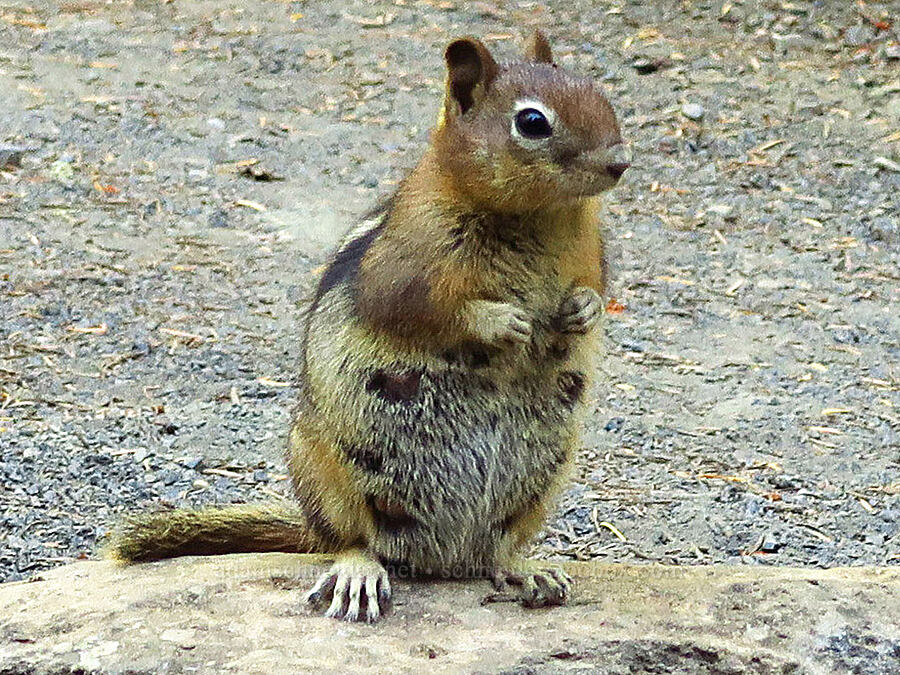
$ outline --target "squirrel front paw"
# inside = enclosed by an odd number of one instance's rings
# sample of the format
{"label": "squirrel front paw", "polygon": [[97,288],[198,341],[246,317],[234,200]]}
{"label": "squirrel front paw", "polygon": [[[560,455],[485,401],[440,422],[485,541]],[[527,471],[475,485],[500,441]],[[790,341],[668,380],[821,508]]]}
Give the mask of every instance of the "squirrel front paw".
{"label": "squirrel front paw", "polygon": [[320,607],[330,599],[331,601],[325,613],[326,617],[354,622],[358,621],[377,622],[391,607],[391,588],[387,572],[380,563],[364,551],[355,549],[341,554],[329,571],[320,576],[313,588],[305,595],[305,602],[315,607]]}
{"label": "squirrel front paw", "polygon": [[587,287],[577,287],[572,292],[562,303],[558,317],[558,324],[560,332],[575,333],[586,333],[598,322],[603,310],[603,305],[601,297],[594,289]]}
{"label": "squirrel front paw", "polygon": [[526,343],[530,341],[532,333],[532,326],[530,317],[524,310],[512,304],[483,300],[475,300],[468,303],[464,310],[464,316],[468,331],[476,340],[489,345],[500,345],[504,343]]}
{"label": "squirrel front paw", "polygon": [[572,583],[572,579],[561,567],[541,564],[536,561],[524,561],[509,568],[502,568],[494,572],[492,579],[493,585],[497,591],[503,591],[510,585],[516,587],[518,591],[518,596],[523,606],[531,608],[566,604]]}

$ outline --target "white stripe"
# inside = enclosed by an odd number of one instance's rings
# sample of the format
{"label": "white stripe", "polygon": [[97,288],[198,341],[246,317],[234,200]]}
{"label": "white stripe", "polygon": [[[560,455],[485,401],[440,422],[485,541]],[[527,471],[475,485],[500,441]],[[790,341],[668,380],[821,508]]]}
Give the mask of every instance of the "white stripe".
{"label": "white stripe", "polygon": [[379,214],[376,218],[363,221],[350,230],[341,241],[336,253],[340,253],[356,240],[360,238],[380,226],[384,221],[387,212]]}

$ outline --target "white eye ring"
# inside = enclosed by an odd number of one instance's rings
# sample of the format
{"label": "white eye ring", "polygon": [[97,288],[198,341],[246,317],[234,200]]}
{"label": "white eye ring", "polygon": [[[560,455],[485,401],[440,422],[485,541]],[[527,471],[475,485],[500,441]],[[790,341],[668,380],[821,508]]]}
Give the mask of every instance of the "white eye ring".
{"label": "white eye ring", "polygon": [[521,99],[516,101],[511,118],[510,135],[515,142],[526,149],[537,149],[544,146],[548,138],[527,138],[520,133],[517,127],[516,122],[517,117],[520,112],[527,109],[534,109],[541,113],[546,119],[551,127],[554,128],[557,120],[557,116],[554,110],[539,100],[533,99]]}

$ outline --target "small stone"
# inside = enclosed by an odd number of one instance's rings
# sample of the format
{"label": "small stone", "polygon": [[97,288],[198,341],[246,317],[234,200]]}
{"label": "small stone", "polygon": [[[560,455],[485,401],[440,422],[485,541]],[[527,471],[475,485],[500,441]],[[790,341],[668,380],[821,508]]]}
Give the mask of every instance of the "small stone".
{"label": "small stone", "polygon": [[872,163],[877,167],[889,171],[900,173],[900,164],[892,160],[882,156],[877,156]]}
{"label": "small stone", "polygon": [[646,58],[638,58],[631,63],[632,67],[640,74],[649,74],[657,71],[660,67],[660,61]]}
{"label": "small stone", "polygon": [[195,631],[191,629],[165,629],[158,638],[163,641],[176,643],[180,647],[184,649],[192,649],[196,646]]}
{"label": "small stone", "polygon": [[782,3],[780,8],[793,14],[804,15],[809,14],[812,8],[812,3],[804,2],[793,2],[789,3]]}
{"label": "small stone", "polygon": [[886,46],[884,50],[884,54],[887,59],[897,60],[900,59],[900,44],[891,44]]}
{"label": "small stone", "polygon": [[804,46],[805,42],[803,36],[795,33],[786,34],[772,33],[771,37],[775,47],[785,50],[792,49]]}
{"label": "small stone", "polygon": [[730,216],[732,216],[734,210],[732,206],[725,204],[715,204],[708,207],[707,211],[721,216],[725,219],[729,219]]}
{"label": "small stone", "polygon": [[875,36],[874,30],[870,26],[863,24],[858,24],[851,27],[845,31],[843,39],[845,45],[851,47],[860,47],[872,41]]}
{"label": "small stone", "polygon": [[765,553],[777,553],[782,548],[783,544],[776,539],[770,534],[766,534],[758,549]]}
{"label": "small stone", "polygon": [[50,177],[62,183],[68,183],[72,181],[75,175],[75,171],[70,162],[66,162],[62,158],[52,163],[48,170]]}
{"label": "small stone", "polygon": [[604,430],[610,432],[614,432],[616,433],[620,431],[624,425],[625,419],[621,417],[614,417],[609,420],[605,425]]}
{"label": "small stone", "polygon": [[203,461],[203,456],[189,456],[187,457],[182,457],[177,460],[181,465],[191,469],[197,469]]}
{"label": "small stone", "polygon": [[225,228],[229,226],[228,215],[223,209],[216,209],[209,214],[207,222],[210,228]]}
{"label": "small stone", "polygon": [[697,121],[701,120],[705,114],[705,109],[702,105],[693,103],[684,104],[681,110],[682,115],[690,120]]}
{"label": "small stone", "polygon": [[883,216],[874,219],[869,227],[870,235],[873,240],[893,243],[900,243],[900,223],[889,217]]}
{"label": "small stone", "polygon": [[21,161],[24,154],[29,148],[18,146],[0,144],[0,170],[4,169],[7,170],[21,167]]}

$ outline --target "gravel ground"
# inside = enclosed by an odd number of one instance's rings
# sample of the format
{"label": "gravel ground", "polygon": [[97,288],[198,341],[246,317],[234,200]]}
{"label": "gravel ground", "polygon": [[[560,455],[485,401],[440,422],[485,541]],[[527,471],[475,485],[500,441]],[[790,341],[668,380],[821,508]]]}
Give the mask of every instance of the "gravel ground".
{"label": "gravel ground", "polygon": [[286,488],[281,451],[292,405],[300,310],[332,242],[418,158],[441,99],[443,44],[462,33],[482,35],[499,54],[513,54],[523,33],[536,25],[551,34],[561,63],[604,81],[636,160],[606,208],[614,276],[607,348],[577,474],[536,553],[607,560],[823,566],[900,563],[900,66],[899,2],[557,2],[360,1],[346,2],[50,2],[0,2],[0,409],[0,579],[16,580],[58,563],[89,555],[119,514],[154,503],[189,504],[267,499]]}

